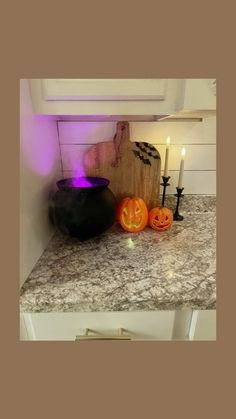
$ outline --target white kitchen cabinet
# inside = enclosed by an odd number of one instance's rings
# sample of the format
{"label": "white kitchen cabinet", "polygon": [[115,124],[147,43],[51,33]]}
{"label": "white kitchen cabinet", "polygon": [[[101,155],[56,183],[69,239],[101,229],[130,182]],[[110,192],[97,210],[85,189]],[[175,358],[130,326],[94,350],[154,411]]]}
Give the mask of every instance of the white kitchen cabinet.
{"label": "white kitchen cabinet", "polygon": [[184,100],[182,106],[184,110],[192,111],[201,110],[205,110],[214,111],[216,108],[216,79],[186,79],[185,87]]}
{"label": "white kitchen cabinet", "polygon": [[119,328],[123,328],[126,334],[130,335],[132,340],[170,340],[174,339],[187,340],[191,319],[191,310],[183,310],[178,312],[172,311],[132,312],[113,312],[59,313],[29,313],[21,314],[21,340],[42,340],[75,341],[77,335],[84,335],[87,328],[93,330],[102,335],[116,335]]}
{"label": "white kitchen cabinet", "polygon": [[157,119],[162,118],[179,110],[180,98],[184,90],[185,79],[31,79],[29,80],[33,105],[35,113],[64,116],[67,115],[90,116],[97,117],[105,114],[108,118],[114,116],[121,116],[134,115],[143,116],[147,115],[151,116],[155,115]]}
{"label": "white kitchen cabinet", "polygon": [[194,310],[193,312],[192,319],[189,336],[190,340],[204,340],[210,341],[212,340],[216,340],[216,310]]}
{"label": "white kitchen cabinet", "polygon": [[206,118],[216,115],[216,79],[185,79],[184,85],[182,93],[179,97],[179,102],[176,109],[176,112],[169,116],[166,120],[173,118]]}
{"label": "white kitchen cabinet", "polygon": [[134,115],[158,115],[165,116],[171,113],[175,112],[179,96],[183,88],[183,80],[179,79],[31,79],[29,80],[33,105],[35,113],[41,114],[62,115],[76,115],[97,116],[106,115],[107,117],[115,115],[121,116]]}
{"label": "white kitchen cabinet", "polygon": [[212,88],[212,79],[30,79],[31,96],[35,113],[42,114],[48,114],[61,116],[72,115],[92,117],[97,118],[105,115],[108,119],[113,117],[118,116],[124,119],[135,115],[140,118],[148,116],[157,120],[162,120],[168,117],[173,118],[177,117],[182,118],[201,118],[215,113],[215,97]]}

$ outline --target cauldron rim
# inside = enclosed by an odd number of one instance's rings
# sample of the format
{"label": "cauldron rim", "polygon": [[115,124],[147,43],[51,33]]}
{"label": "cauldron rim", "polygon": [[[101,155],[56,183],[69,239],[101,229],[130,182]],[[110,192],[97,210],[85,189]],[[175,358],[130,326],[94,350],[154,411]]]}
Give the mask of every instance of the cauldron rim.
{"label": "cauldron rim", "polygon": [[100,189],[100,190],[107,187],[110,183],[109,179],[103,178],[104,177],[90,176],[77,176],[79,177],[74,177],[63,179],[58,180],[56,183],[59,190],[87,190],[87,191],[91,190]]}

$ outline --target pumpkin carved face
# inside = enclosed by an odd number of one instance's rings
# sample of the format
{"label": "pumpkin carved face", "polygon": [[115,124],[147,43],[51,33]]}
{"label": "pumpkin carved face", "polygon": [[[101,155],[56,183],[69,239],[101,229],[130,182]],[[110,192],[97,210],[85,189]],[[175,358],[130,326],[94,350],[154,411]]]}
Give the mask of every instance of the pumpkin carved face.
{"label": "pumpkin carved face", "polygon": [[132,198],[128,197],[122,200],[119,205],[117,213],[118,221],[121,225],[123,229],[129,232],[138,232],[144,229],[148,222],[148,211],[145,202],[141,198],[137,197]]}
{"label": "pumpkin carved face", "polygon": [[149,226],[158,231],[163,231],[168,229],[171,227],[173,220],[173,215],[172,211],[167,208],[163,207],[164,208],[153,208],[149,213]]}

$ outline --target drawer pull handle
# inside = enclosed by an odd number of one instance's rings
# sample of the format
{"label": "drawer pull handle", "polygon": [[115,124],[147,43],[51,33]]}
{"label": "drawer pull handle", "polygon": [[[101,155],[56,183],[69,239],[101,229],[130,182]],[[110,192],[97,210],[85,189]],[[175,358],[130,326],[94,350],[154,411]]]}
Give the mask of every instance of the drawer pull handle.
{"label": "drawer pull handle", "polygon": [[[86,335],[77,335],[75,339],[75,341],[88,340],[131,340],[131,338],[130,336],[126,334],[125,336],[124,332],[125,331],[123,328],[119,328],[118,331],[117,335],[110,335],[94,334],[95,333],[99,333],[87,328],[86,327],[85,334]],[[93,334],[89,334],[89,333],[93,333]]]}

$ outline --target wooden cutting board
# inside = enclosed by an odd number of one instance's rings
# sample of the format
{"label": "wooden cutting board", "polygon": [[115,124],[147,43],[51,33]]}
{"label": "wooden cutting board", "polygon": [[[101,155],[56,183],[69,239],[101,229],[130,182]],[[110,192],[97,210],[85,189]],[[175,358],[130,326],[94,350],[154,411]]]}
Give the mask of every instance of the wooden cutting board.
{"label": "wooden cutting board", "polygon": [[160,180],[161,163],[160,154],[154,146],[144,142],[138,142],[134,143],[129,140],[129,122],[118,121],[116,133],[112,141],[108,142],[101,142],[94,145],[85,153],[84,162],[85,172],[87,176],[98,176],[107,178],[111,181],[109,186],[119,202],[123,198],[129,196],[136,196],[140,197],[146,202],[148,209],[158,206],[159,202]]}

